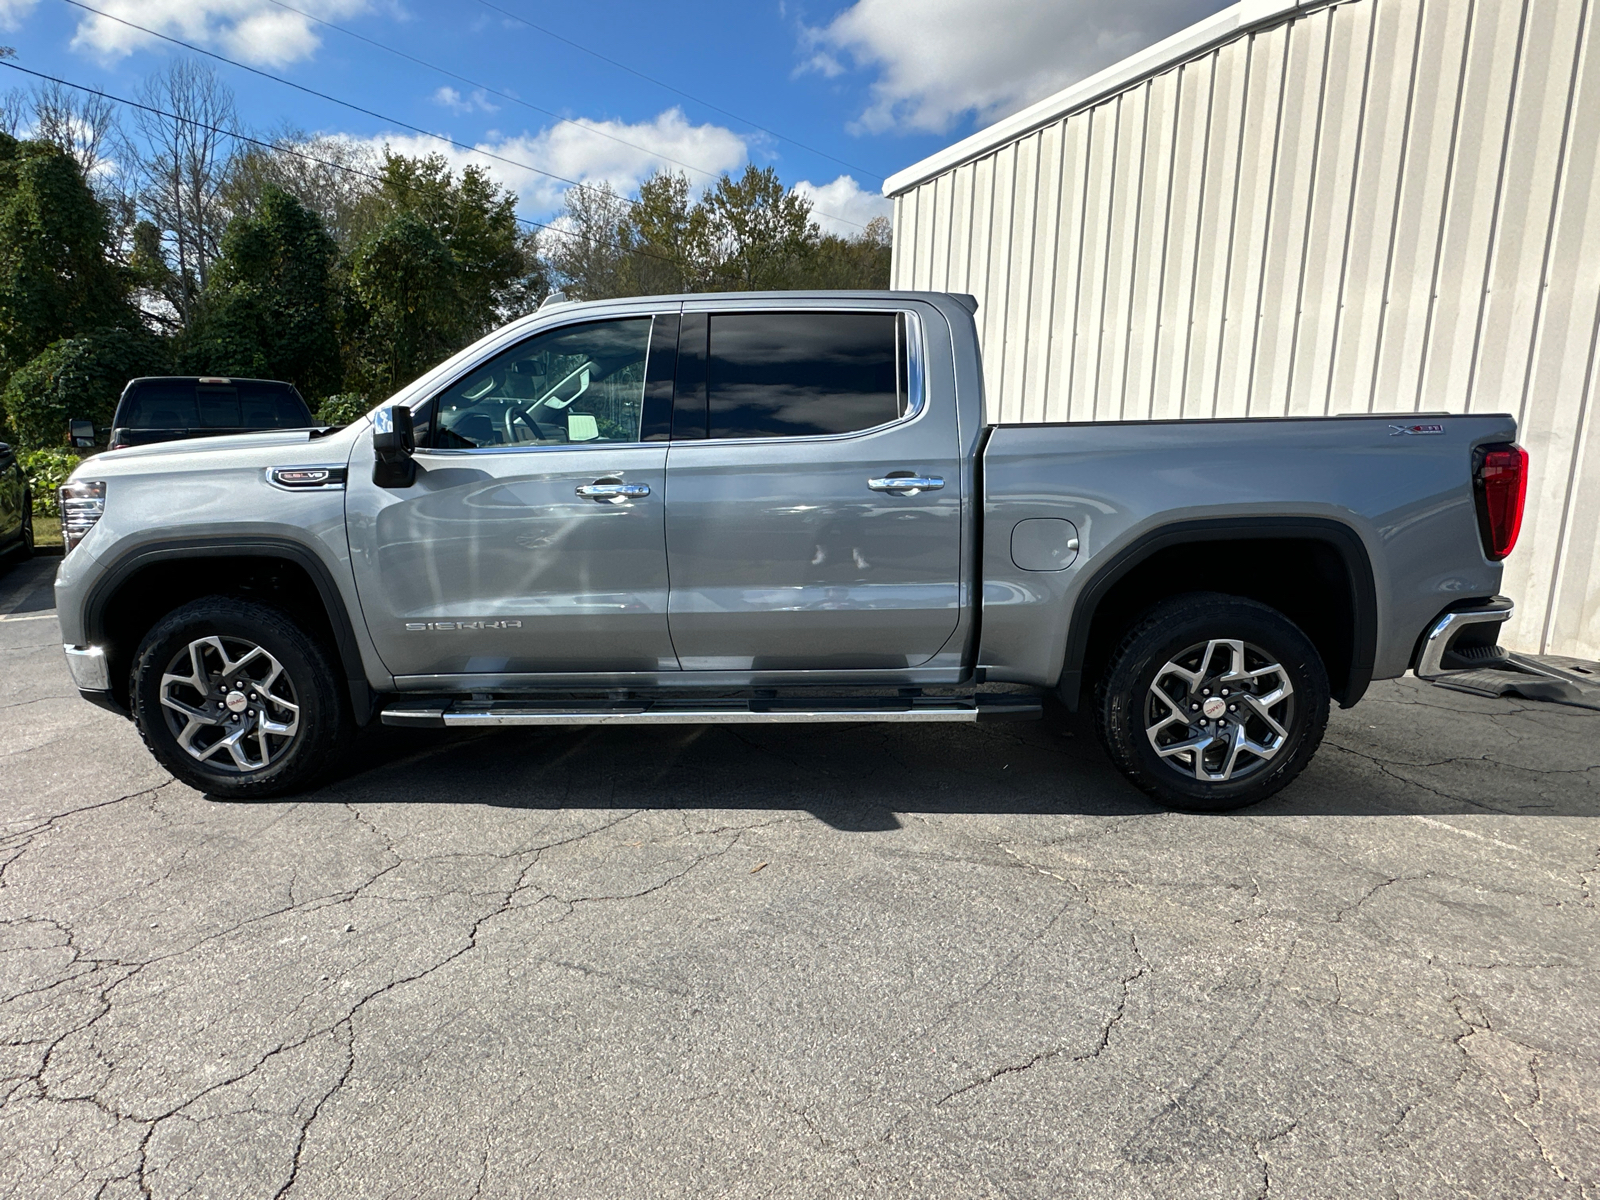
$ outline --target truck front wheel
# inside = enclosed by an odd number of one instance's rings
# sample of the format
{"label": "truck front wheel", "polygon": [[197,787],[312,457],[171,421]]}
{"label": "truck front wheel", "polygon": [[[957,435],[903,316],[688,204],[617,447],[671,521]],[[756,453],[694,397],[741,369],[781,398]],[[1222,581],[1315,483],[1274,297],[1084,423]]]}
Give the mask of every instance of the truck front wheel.
{"label": "truck front wheel", "polygon": [[1316,648],[1296,625],[1274,609],[1247,599],[1215,593],[1192,593],[1167,600],[1148,611],[1121,640],[1096,690],[1097,728],[1107,752],[1128,779],[1156,800],[1174,808],[1212,812],[1232,810],[1259,802],[1283,788],[1299,774],[1320,744],[1328,717],[1330,692],[1326,672]]}
{"label": "truck front wheel", "polygon": [[347,730],[348,716],[335,671],[321,645],[282,612],[259,603],[215,595],[187,603],[158,622],[143,639],[133,669],[130,690],[136,724],[151,753],[181,781],[201,791],[228,799],[266,798],[299,790],[316,779]]}

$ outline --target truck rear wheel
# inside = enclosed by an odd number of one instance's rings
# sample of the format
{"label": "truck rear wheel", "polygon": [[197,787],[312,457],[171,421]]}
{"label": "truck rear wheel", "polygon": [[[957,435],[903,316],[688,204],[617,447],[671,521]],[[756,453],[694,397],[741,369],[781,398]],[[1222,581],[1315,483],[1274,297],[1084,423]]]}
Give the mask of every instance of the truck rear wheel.
{"label": "truck rear wheel", "polygon": [[188,603],[159,621],[143,639],[133,670],[130,691],[136,724],[151,753],[181,781],[201,791],[227,798],[264,798],[297,791],[314,781],[347,731],[349,715],[325,649],[283,613],[266,605],[215,595]]}
{"label": "truck rear wheel", "polygon": [[1212,593],[1192,593],[1159,603],[1134,625],[1117,648],[1096,690],[1097,729],[1109,756],[1129,780],[1156,800],[1175,808],[1212,813],[1256,804],[1289,784],[1307,764],[1322,740],[1329,712],[1329,684],[1318,651],[1300,629],[1275,609],[1247,599]]}

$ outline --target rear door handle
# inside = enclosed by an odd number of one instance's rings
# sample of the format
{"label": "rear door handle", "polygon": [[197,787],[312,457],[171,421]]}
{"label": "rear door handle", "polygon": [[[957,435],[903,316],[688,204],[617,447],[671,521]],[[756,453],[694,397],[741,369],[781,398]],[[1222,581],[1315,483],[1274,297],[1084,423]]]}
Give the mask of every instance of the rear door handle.
{"label": "rear door handle", "polygon": [[603,479],[589,485],[580,485],[574,490],[577,496],[603,502],[621,503],[631,499],[646,497],[651,494],[650,485],[642,483],[625,483],[615,480]]}
{"label": "rear door handle", "polygon": [[871,490],[882,492],[905,492],[909,494],[916,494],[921,491],[930,491],[942,489],[946,484],[941,477],[908,475],[873,478],[868,479],[868,485]]}

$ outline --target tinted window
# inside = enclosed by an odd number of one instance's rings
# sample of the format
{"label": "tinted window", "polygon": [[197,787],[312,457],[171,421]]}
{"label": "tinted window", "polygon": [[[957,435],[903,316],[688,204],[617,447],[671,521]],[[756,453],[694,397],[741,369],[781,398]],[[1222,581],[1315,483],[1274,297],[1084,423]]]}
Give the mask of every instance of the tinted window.
{"label": "tinted window", "polygon": [[436,397],[430,414],[431,444],[437,448],[472,448],[600,442],[638,442],[652,318],[642,317],[569,326],[533,336],[488,361]]}
{"label": "tinted window", "polygon": [[298,393],[285,385],[246,381],[228,385],[201,384],[178,380],[142,384],[124,401],[115,418],[119,427],[137,429],[250,429],[303,428],[312,424],[310,413]]}
{"label": "tinted window", "polygon": [[899,315],[876,313],[794,313],[712,314],[707,365],[708,435],[712,438],[788,437],[853,432],[890,422],[905,412],[904,324]]}
{"label": "tinted window", "polygon": [[124,400],[116,416],[115,423],[122,427],[147,429],[152,428],[189,428],[197,423],[195,404],[194,384],[179,381],[144,384]]}

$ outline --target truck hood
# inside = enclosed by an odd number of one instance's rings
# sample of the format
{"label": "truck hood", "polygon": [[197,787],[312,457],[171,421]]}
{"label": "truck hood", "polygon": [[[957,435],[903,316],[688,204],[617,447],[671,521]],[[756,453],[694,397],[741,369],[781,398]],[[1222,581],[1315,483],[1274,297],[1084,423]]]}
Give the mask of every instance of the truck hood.
{"label": "truck hood", "polygon": [[312,463],[323,464],[347,462],[355,439],[367,428],[368,421],[362,420],[323,436],[313,437],[310,430],[285,430],[198,438],[109,451],[82,460],[72,473],[73,480],[138,476],[207,474],[257,470],[268,467]]}
{"label": "truck hood", "polygon": [[125,461],[132,459],[181,454],[213,453],[238,448],[260,448],[270,446],[284,446],[325,440],[321,437],[313,439],[313,430],[300,429],[296,430],[270,430],[241,434],[179,439],[109,451],[97,456],[98,461],[104,463]]}

